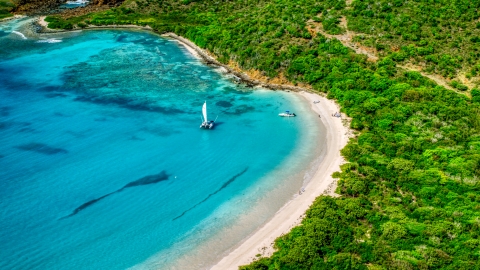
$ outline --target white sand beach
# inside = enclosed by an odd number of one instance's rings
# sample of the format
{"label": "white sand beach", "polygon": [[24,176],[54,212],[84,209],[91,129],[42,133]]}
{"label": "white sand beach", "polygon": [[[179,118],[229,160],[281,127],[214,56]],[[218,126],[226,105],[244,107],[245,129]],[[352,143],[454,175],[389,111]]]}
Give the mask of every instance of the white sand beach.
{"label": "white sand beach", "polygon": [[[331,176],[335,171],[340,171],[340,165],[345,162],[339,151],[346,145],[352,132],[343,123],[344,119],[331,116],[336,112],[339,112],[339,107],[335,102],[320,95],[304,91],[299,87],[287,85],[270,84],[251,79],[245,74],[237,73],[229,67],[220,63],[205,51],[189,40],[172,33],[166,33],[161,36],[173,38],[181,44],[195,57],[201,58],[209,63],[224,67],[232,73],[251,83],[272,89],[279,89],[292,90],[306,99],[314,113],[319,115],[327,130],[325,155],[317,170],[302,194],[294,197],[285,205],[266,223],[259,229],[238,245],[210,269],[215,270],[238,269],[238,266],[248,264],[255,259],[257,254],[264,256],[269,256],[274,252],[273,243],[275,239],[284,234],[288,233],[291,229],[299,224],[304,214],[318,196],[324,194],[334,195],[335,181]],[[44,27],[44,18],[40,18],[39,23]],[[130,27],[150,30],[152,29],[148,27]],[[122,26],[127,29],[131,26]],[[102,26],[105,28],[113,26]]]}
{"label": "white sand beach", "polygon": [[[162,34],[162,37],[166,37],[173,38],[170,40],[177,42],[181,45],[193,56],[198,59],[203,59],[201,55],[198,53],[197,49],[192,46],[192,44],[188,44],[184,41],[180,39],[179,38],[179,37],[171,33],[165,33],[167,34]],[[199,47],[198,49],[200,49]]]}
{"label": "white sand beach", "polygon": [[41,16],[37,19],[39,20],[37,21],[39,25],[45,28],[49,27],[48,26],[48,22],[45,21],[46,16]]}
{"label": "white sand beach", "polygon": [[300,224],[303,215],[317,197],[322,194],[334,195],[335,182],[331,175],[336,171],[340,171],[340,165],[344,163],[344,158],[340,155],[340,151],[347,143],[351,134],[351,130],[343,124],[342,118],[333,117],[332,114],[340,111],[339,107],[335,102],[320,95],[298,90],[302,88],[283,85],[278,85],[265,83],[250,79],[244,74],[239,74],[231,69],[227,66],[220,63],[210,55],[187,39],[171,33],[167,33],[163,35],[178,40],[183,45],[196,57],[201,56],[205,61],[222,66],[243,79],[247,78],[247,81],[256,83],[271,89],[275,89],[282,88],[286,90],[298,91],[297,93],[305,98],[311,105],[313,112],[319,115],[323,123],[327,129],[326,140],[326,153],[324,158],[313,177],[307,185],[304,192],[300,195],[295,197],[284,206],[264,225],[241,243],[215,265],[210,269],[215,270],[238,269],[238,266],[248,264],[255,259],[257,254],[264,256],[269,256],[274,252],[273,243],[275,239],[282,235],[287,233],[294,227]]}
{"label": "white sand beach", "polygon": [[[300,92],[300,94],[310,102],[312,110],[321,117],[323,123],[327,128],[327,151],[322,163],[319,166],[314,176],[305,188],[304,193],[294,198],[278,212],[269,221],[215,265],[210,269],[215,270],[238,269],[238,266],[248,264],[255,259],[257,254],[262,254],[262,256],[269,256],[274,252],[273,245],[274,240],[280,236],[289,232],[291,228],[299,224],[303,215],[317,197],[325,192],[333,193],[332,187],[334,180],[331,176],[333,172],[338,171],[344,160],[339,151],[345,146],[349,139],[350,130],[343,125],[341,118],[333,117],[332,114],[339,111],[339,107],[335,102],[317,94],[305,92]],[[318,103],[312,103],[315,101],[321,101]]]}

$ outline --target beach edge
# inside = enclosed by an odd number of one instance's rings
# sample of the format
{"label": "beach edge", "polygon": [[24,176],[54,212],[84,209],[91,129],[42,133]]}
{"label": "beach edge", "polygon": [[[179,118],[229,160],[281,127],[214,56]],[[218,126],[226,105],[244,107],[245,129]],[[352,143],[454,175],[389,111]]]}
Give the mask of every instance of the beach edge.
{"label": "beach edge", "polygon": [[274,251],[273,244],[275,239],[290,232],[293,227],[299,225],[305,214],[317,197],[321,195],[326,195],[335,196],[334,189],[336,182],[331,175],[336,171],[340,171],[340,165],[346,162],[339,152],[347,143],[352,134],[350,130],[345,126],[341,118],[333,117],[332,114],[339,111],[338,105],[333,101],[314,93],[302,91],[297,93],[311,103],[311,108],[315,113],[319,115],[323,123],[327,128],[326,141],[326,153],[324,159],[318,167],[314,175],[305,188],[305,191],[291,200],[285,205],[266,223],[252,234],[214,265],[209,269],[214,270],[237,269],[239,266],[248,264],[259,258],[256,254],[260,254],[264,258],[272,255]]}
{"label": "beach edge", "polygon": [[332,178],[333,173],[340,170],[340,165],[346,162],[339,151],[344,148],[353,134],[352,130],[348,128],[350,120],[342,114],[341,118],[332,115],[340,111],[340,106],[333,100],[328,99],[318,93],[312,93],[310,89],[287,85],[271,84],[251,79],[245,74],[234,71],[229,66],[219,63],[216,59],[187,39],[172,33],[166,33],[161,36],[173,38],[185,46],[195,57],[200,57],[209,64],[223,67],[246,83],[274,90],[291,90],[306,99],[311,105],[311,110],[319,116],[327,129],[326,140],[326,154],[311,180],[307,184],[303,193],[286,203],[270,220],[233,248],[219,261],[209,269],[214,270],[237,269],[239,266],[248,264],[259,258],[257,253],[266,258],[274,253],[273,242],[279,237],[290,232],[293,227],[299,225],[305,213],[310,207],[318,196],[323,195],[335,196],[334,192],[336,181]]}
{"label": "beach edge", "polygon": [[312,91],[312,89],[292,85],[282,84],[277,84],[251,78],[243,71],[237,71],[225,64],[221,63],[214,57],[188,39],[171,32],[160,33],[149,26],[127,25],[103,25],[99,26],[93,25],[89,25],[84,28],[78,29],[77,28],[69,30],[59,29],[52,29],[48,28],[48,24],[45,20],[46,16],[38,16],[36,23],[42,29],[38,32],[48,34],[74,31],[91,30],[125,29],[136,30],[143,30],[158,34],[163,37],[175,40],[185,47],[193,56],[204,61],[206,64],[213,65],[225,68],[228,73],[235,75],[238,81],[246,84],[252,87],[257,86],[273,90],[283,90],[299,92],[302,91]]}
{"label": "beach edge", "polygon": [[[345,146],[353,135],[352,130],[348,128],[350,120],[341,113],[341,117],[334,117],[333,113],[340,112],[340,106],[333,100],[328,99],[320,93],[313,93],[311,89],[282,84],[274,84],[250,78],[246,73],[233,70],[230,66],[221,63],[212,56],[191,41],[174,33],[169,32],[161,34],[149,27],[144,27],[133,25],[106,25],[104,26],[89,26],[81,30],[110,29],[129,29],[146,30],[159,34],[163,37],[170,38],[182,45],[195,57],[202,60],[207,64],[223,67],[230,73],[236,76],[239,81],[251,86],[257,86],[273,90],[285,90],[295,92],[307,100],[310,104],[312,113],[318,114],[327,130],[326,139],[326,153],[323,160],[319,165],[313,177],[305,187],[305,191],[288,202],[268,221],[250,235],[229,250],[225,251],[225,255],[208,269],[215,270],[236,269],[240,266],[248,264],[259,258],[258,253],[263,257],[271,256],[274,252],[273,243],[279,237],[290,232],[292,228],[300,224],[306,212],[318,196],[323,195],[335,196],[334,191],[336,182],[331,175],[335,172],[340,170],[340,164],[346,163],[340,152]],[[49,27],[43,23],[41,27],[45,30]]]}

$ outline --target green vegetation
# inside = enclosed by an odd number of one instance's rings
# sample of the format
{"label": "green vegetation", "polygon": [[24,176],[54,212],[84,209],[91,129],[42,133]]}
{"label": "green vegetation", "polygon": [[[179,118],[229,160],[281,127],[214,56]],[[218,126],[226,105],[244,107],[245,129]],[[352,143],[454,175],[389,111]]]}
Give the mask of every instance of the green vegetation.
{"label": "green vegetation", "polygon": [[[271,258],[262,258],[243,269],[480,269],[480,89],[469,90],[470,97],[445,89],[417,73],[398,70],[395,63],[409,61],[426,64],[426,69],[454,78],[459,71],[468,68],[472,76],[480,72],[479,53],[472,40],[479,35],[478,16],[479,1],[457,1],[427,0],[403,1],[354,1],[348,8],[344,0],[300,0],[296,1],[236,0],[213,3],[209,1],[138,0],[125,2],[120,8],[68,20],[48,19],[52,23],[72,24],[131,24],[148,25],[160,32],[171,31],[188,38],[201,47],[210,51],[223,63],[235,62],[244,69],[257,69],[269,77],[283,75],[294,83],[306,83],[340,103],[343,111],[352,118],[351,127],[360,133],[341,151],[348,161],[334,176],[338,181],[339,198],[320,196],[308,211],[301,225],[275,242],[276,251]],[[322,22],[325,31],[335,35],[346,30],[339,25],[341,16],[347,16],[349,29],[365,33],[360,42],[377,47],[382,57],[376,62],[368,61],[366,56],[356,54],[338,41],[307,30],[307,23]],[[452,81],[450,85],[462,91],[468,90],[460,81]]]}
{"label": "green vegetation", "polygon": [[[480,196],[479,187],[480,161],[480,104],[460,95],[428,82],[415,72],[397,73],[392,76],[387,75],[393,62],[381,62],[374,67],[365,68],[354,61],[333,67],[326,79],[329,96],[338,100],[346,113],[353,117],[351,126],[362,131],[360,136],[348,144],[341,152],[349,162],[342,166],[342,171],[333,175],[339,179],[337,192],[343,194],[341,198],[319,197],[308,212],[301,225],[276,241],[275,245],[278,251],[270,258],[264,258],[242,269],[474,269],[480,268]],[[480,97],[480,91],[474,89],[474,97]]]}
{"label": "green vegetation", "polygon": [[[480,83],[480,2],[467,0],[452,1],[448,0],[427,0],[405,1],[376,0],[354,1],[347,7],[345,0],[331,0],[319,1],[305,0],[288,2],[280,1],[266,1],[254,2],[247,0],[237,0],[220,3],[186,0],[177,2],[172,0],[128,0],[122,7],[105,12],[91,15],[90,24],[147,24],[160,31],[173,31],[185,35],[188,30],[194,31],[208,40],[212,36],[223,35],[220,30],[230,35],[227,40],[223,37],[215,43],[201,44],[210,49],[215,48],[233,59],[251,57],[241,55],[246,42],[241,35],[251,35],[251,40],[261,44],[248,44],[251,49],[276,44],[274,49],[285,49],[286,40],[292,41],[291,37],[310,39],[311,35],[305,26],[310,22],[319,22],[328,34],[341,34],[346,31],[339,23],[342,16],[348,20],[348,29],[354,33],[354,41],[376,50],[383,57],[387,57],[398,63],[404,64],[411,63],[426,72],[440,75],[447,80],[454,79],[467,82],[460,90],[473,88]],[[278,62],[271,68],[261,67],[270,76],[274,76],[275,72],[282,69]],[[273,59],[265,59],[270,61],[258,61],[244,67],[259,67],[257,64],[277,62]],[[61,24],[51,24],[55,28],[62,28]],[[221,48],[228,44],[230,48]],[[266,54],[260,53],[260,58]]]}
{"label": "green vegetation", "polygon": [[84,28],[88,25],[83,22],[87,16],[81,16],[73,18],[71,18],[67,20],[59,16],[49,16],[45,18],[45,21],[49,23],[48,25],[50,28],[57,29],[65,29],[69,30],[74,28],[74,26],[81,28]]}
{"label": "green vegetation", "polygon": [[[60,17],[55,17],[49,16],[45,18],[45,21],[49,23],[48,25],[50,28],[57,29],[68,29],[66,30],[73,29],[73,27],[72,20],[66,21],[68,20],[63,19]],[[81,23],[81,21],[76,22],[79,23]]]}
{"label": "green vegetation", "polygon": [[10,12],[15,6],[14,2],[11,0],[0,0],[0,19],[2,19],[13,16]]}
{"label": "green vegetation", "polygon": [[456,89],[461,90],[459,91],[464,91],[468,90],[468,87],[455,80],[452,80],[450,84],[450,85]]}
{"label": "green vegetation", "polygon": [[365,34],[362,42],[367,45],[374,45],[381,51],[384,56],[388,55],[397,62],[410,62],[425,67],[425,71],[441,75],[451,79],[456,77],[461,70],[465,73],[467,78],[478,76],[478,70],[480,66],[480,1],[462,0],[437,0],[433,1],[421,0],[412,1],[388,0],[367,0],[363,1],[353,1],[351,9],[346,9],[343,13],[348,17],[348,29]]}

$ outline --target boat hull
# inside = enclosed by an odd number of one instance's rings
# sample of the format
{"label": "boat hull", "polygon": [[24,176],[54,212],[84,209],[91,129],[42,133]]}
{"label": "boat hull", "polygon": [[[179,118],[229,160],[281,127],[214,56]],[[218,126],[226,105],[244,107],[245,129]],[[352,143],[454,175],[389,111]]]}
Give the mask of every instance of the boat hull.
{"label": "boat hull", "polygon": [[208,122],[203,122],[200,126],[200,128],[205,129],[213,129],[214,125],[214,122],[212,121]]}
{"label": "boat hull", "polygon": [[279,116],[284,117],[294,117],[297,115],[293,114],[280,113]]}

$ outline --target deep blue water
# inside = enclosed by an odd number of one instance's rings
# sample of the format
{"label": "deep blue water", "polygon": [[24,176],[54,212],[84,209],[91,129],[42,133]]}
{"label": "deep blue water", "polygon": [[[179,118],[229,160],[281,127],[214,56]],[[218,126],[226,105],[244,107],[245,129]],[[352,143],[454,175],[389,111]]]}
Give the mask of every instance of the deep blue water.
{"label": "deep blue water", "polygon": [[[173,268],[192,259],[192,269],[206,267],[268,219],[299,190],[317,152],[311,150],[313,142],[321,141],[321,131],[302,98],[291,93],[248,88],[236,84],[216,68],[204,65],[176,42],[145,32],[105,30],[46,35],[29,35],[26,26],[28,19],[0,24],[0,229],[0,269],[78,269]],[[218,117],[218,124],[214,130],[200,130],[202,104],[206,99],[210,118]],[[301,115],[294,119],[282,119],[276,115],[287,108]],[[249,216],[248,225],[235,230],[235,224]],[[221,241],[214,248],[203,246],[207,241]],[[229,236],[221,235],[228,228]]]}

